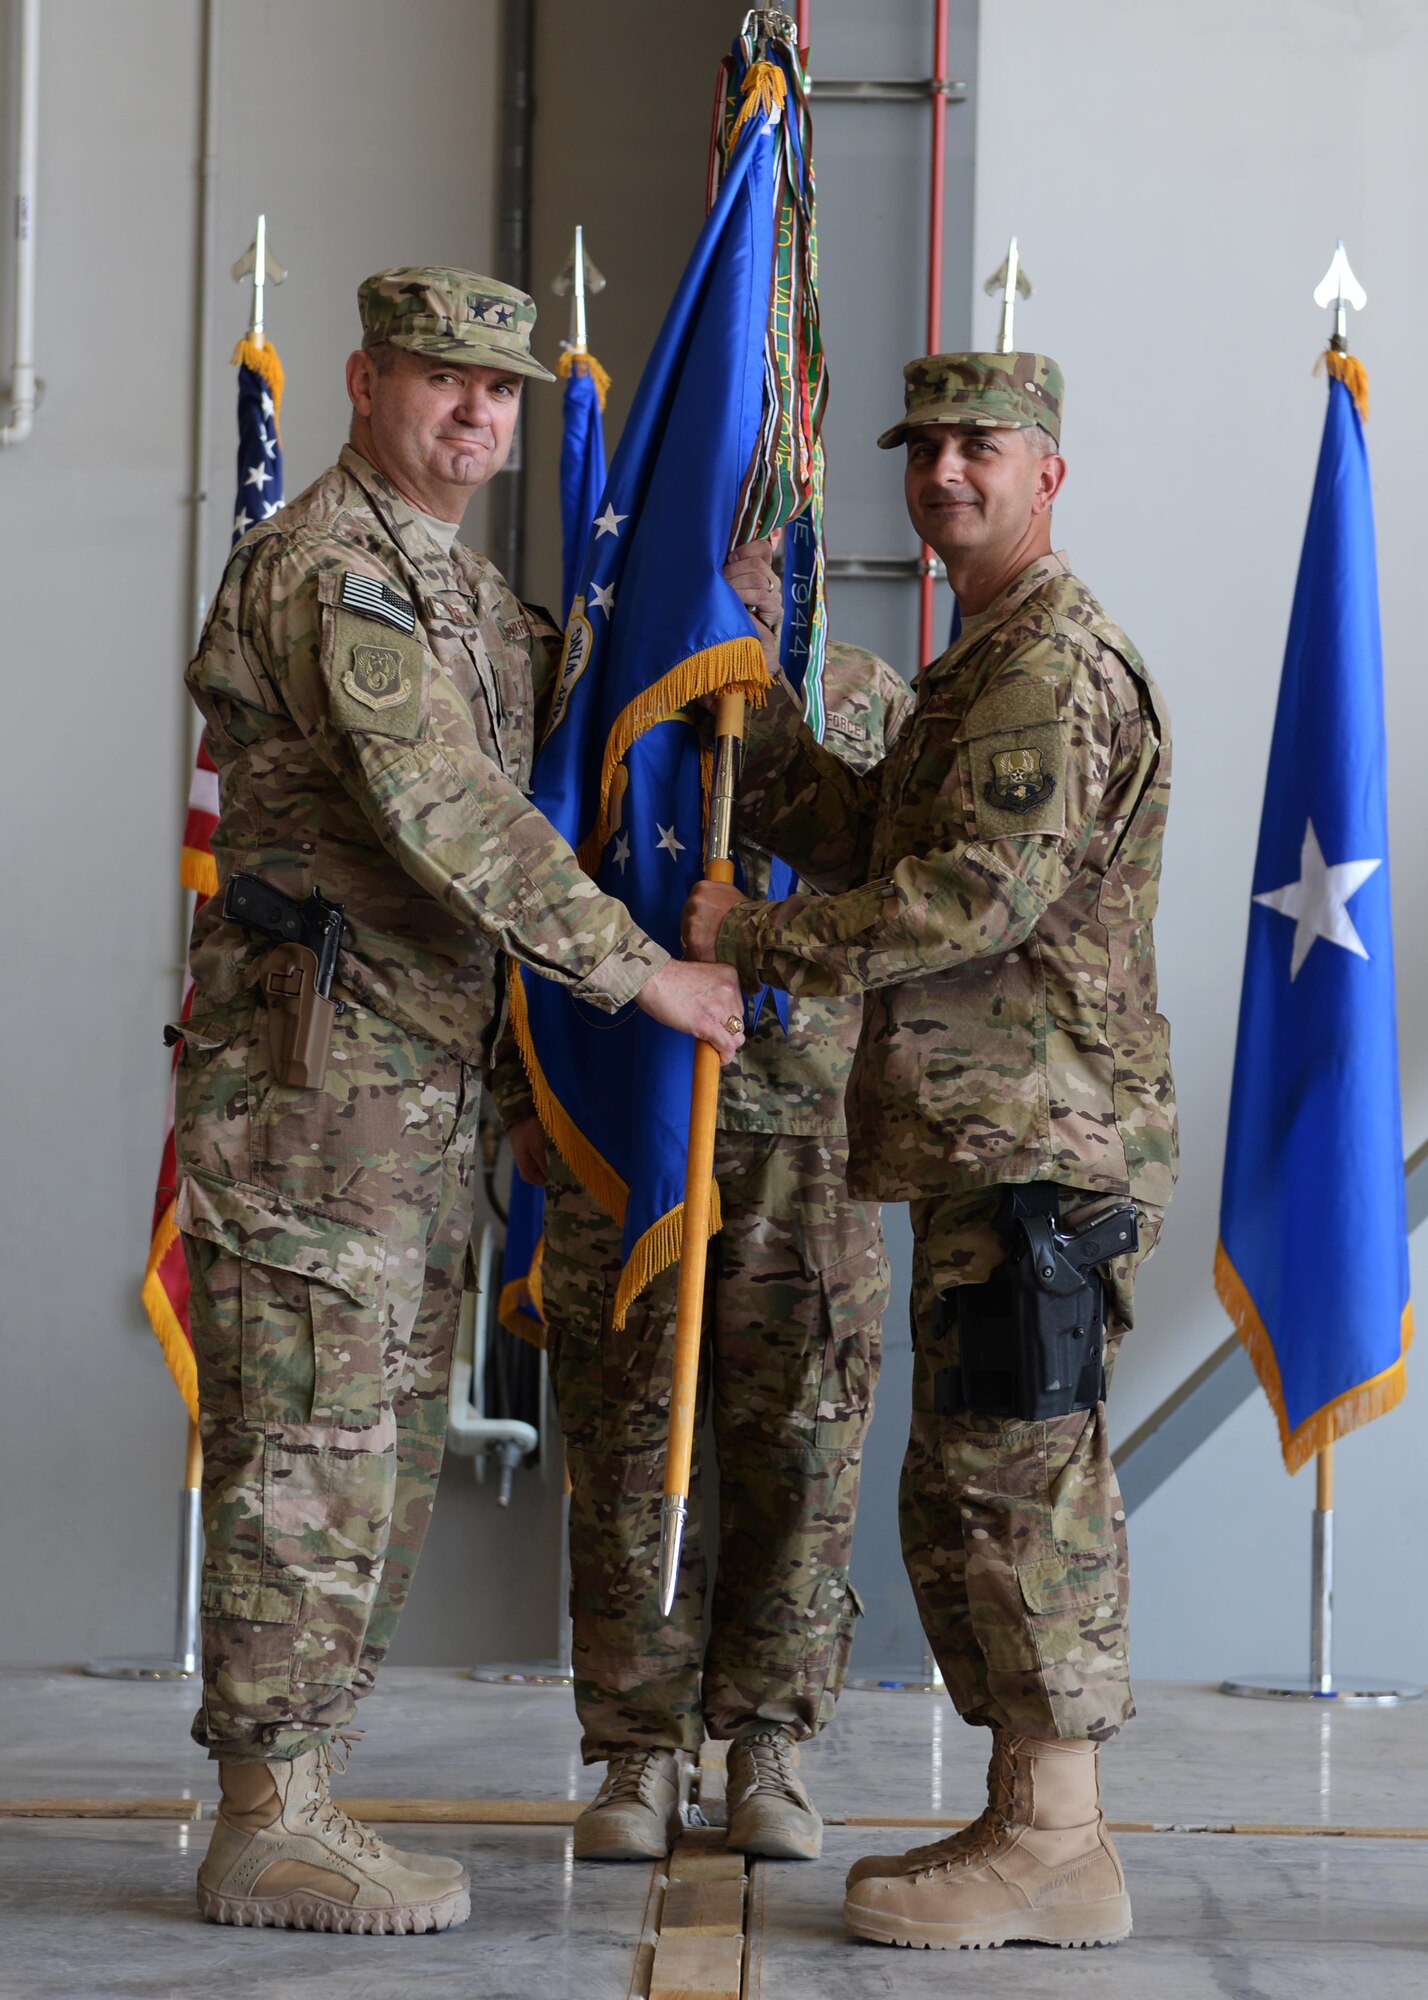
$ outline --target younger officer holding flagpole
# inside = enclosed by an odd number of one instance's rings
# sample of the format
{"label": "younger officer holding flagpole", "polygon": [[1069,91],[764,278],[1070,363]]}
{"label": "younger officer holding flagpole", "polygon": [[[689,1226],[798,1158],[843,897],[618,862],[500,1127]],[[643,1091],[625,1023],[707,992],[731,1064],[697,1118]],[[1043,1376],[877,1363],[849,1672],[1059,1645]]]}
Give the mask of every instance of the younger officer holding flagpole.
{"label": "younger officer holding flagpole", "polygon": [[1130,1904],[1099,1806],[1097,1750],[1130,1716],[1124,1516],[1107,1443],[1104,1380],[1131,1317],[1135,1269],[1155,1241],[1175,1174],[1176,1136],[1166,1023],[1158,1013],[1152,936],[1169,781],[1169,733],[1163,702],[1135,650],[1051,546],[1050,510],[1063,481],[1060,369],[1038,354],[930,355],[906,367],[906,416],[878,441],[906,445],[905,492],[912,524],[943,560],[963,613],[959,638],[918,676],[915,715],[890,756],[870,774],[855,774],[818,747],[786,701],[753,716],[739,802],[747,826],[827,894],[760,906],[708,882],[695,888],[684,921],[687,955],[735,965],[745,989],[773,980],[797,995],[864,993],[863,1027],[848,1098],[854,1194],[910,1201],[914,1236],[914,1409],[901,1500],[904,1551],[928,1637],[960,1714],[993,1731],[988,1808],[970,1828],[938,1844],[856,1863],[844,1911],[850,1929],[869,1940],[929,1946],[1110,1942],[1130,1932]]}
{"label": "younger officer holding flagpole", "polygon": [[627,1002],[734,1055],[738,981],[677,963],[582,872],[572,851],[525,797],[533,753],[534,665],[551,666],[558,635],[455,535],[468,501],[506,462],[525,378],[552,379],[529,350],[534,303],[496,280],[455,270],[383,271],[359,288],[363,345],[346,363],[353,428],[337,465],[236,546],[188,677],[219,777],[218,886],[193,928],[193,1015],[170,1030],[184,1045],[178,1075],[179,1224],[188,1261],[204,1452],[203,1702],[194,1733],[219,1763],[223,1803],[197,1886],[202,1914],[217,1922],[367,1933],[443,1930],[469,1913],[461,1864],[394,1849],[340,1809],[328,1792],[333,1753],[389,1649],[429,1519],[444,1445],[450,1360],[472,1217],[472,1169],[481,1074],[500,1015],[502,952],[611,1013]]}

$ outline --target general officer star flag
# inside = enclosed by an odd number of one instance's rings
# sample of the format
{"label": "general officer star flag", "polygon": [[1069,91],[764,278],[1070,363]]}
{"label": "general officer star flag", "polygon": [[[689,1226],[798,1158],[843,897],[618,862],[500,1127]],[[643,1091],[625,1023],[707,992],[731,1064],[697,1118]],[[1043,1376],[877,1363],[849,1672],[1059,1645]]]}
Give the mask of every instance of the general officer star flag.
{"label": "general officer star flag", "polygon": [[[729,127],[727,169],[637,392],[597,517],[570,617],[551,721],[534,769],[534,800],[576,847],[602,887],[622,899],[649,933],[677,954],[680,912],[701,867],[707,775],[700,733],[687,706],[702,694],[736,686],[751,700],[762,701],[769,675],[750,616],[721,573],[732,544],[791,519],[810,499],[811,447],[795,458],[780,493],[765,506],[769,404],[778,400],[766,370],[788,104],[803,84],[790,43],[772,38],[742,66],[739,109]],[[679,1255],[694,1043],[630,1008],[611,1019],[523,971],[512,981],[512,1013],[542,1121],[578,1178],[622,1226],[625,1264],[614,1307],[619,1322],[642,1285]]]}
{"label": "general officer star flag", "polygon": [[[272,344],[244,338],[231,357],[238,368],[237,429],[237,496],[231,540],[234,544],[255,521],[268,518],[283,505],[283,468],[278,424],[284,381],[282,364]],[[154,1204],[149,1255],[141,1298],[174,1380],[196,1422],[198,1412],[196,1371],[188,1324],[189,1283],[182,1242],[173,1216],[178,1186],[174,1129],[174,1071],[171,1067],[160,1168]],[[195,912],[218,887],[211,842],[218,820],[219,798],[217,772],[201,738],[197,755],[181,846],[181,883],[196,894]],[[187,1019],[192,1003],[193,984],[185,966],[181,1013]]]}
{"label": "general officer star flag", "polygon": [[1293,608],[1274,731],[1255,871],[1226,1157],[1216,1283],[1276,1413],[1286,1467],[1292,1472],[1334,1439],[1392,1407],[1405,1391],[1404,1358],[1411,1336],[1387,837],[1386,753],[1372,501],[1361,414],[1346,380],[1364,386],[1357,362],[1331,354],[1328,410]]}

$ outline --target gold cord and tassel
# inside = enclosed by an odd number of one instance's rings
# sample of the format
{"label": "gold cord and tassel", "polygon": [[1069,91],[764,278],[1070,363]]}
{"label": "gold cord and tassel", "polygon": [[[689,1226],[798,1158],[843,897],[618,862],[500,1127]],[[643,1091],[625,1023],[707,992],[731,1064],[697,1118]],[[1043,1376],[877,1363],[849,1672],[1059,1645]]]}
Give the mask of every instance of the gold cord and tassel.
{"label": "gold cord and tassel", "polygon": [[1366,423],[1369,413],[1369,386],[1367,372],[1362,362],[1355,356],[1332,347],[1324,351],[1316,365],[1315,374],[1324,367],[1332,378],[1342,382],[1352,396],[1361,421]]}
{"label": "gold cord and tassel", "polygon": [[756,114],[775,116],[783,110],[787,95],[787,82],[783,70],[776,64],[761,60],[750,65],[742,85],[742,101],[730,137],[730,147],[737,140],[745,124]]}
{"label": "gold cord and tassel", "polygon": [[611,384],[611,377],[599,361],[585,348],[567,348],[558,359],[556,372],[561,379],[568,379],[576,374],[587,376],[594,382],[601,412],[605,410],[607,397]]}
{"label": "gold cord and tassel", "polygon": [[231,358],[233,366],[246,366],[261,377],[267,384],[272,394],[274,405],[275,427],[281,444],[280,417],[285,381],[283,365],[275,348],[266,341],[259,343],[246,334],[238,343]]}

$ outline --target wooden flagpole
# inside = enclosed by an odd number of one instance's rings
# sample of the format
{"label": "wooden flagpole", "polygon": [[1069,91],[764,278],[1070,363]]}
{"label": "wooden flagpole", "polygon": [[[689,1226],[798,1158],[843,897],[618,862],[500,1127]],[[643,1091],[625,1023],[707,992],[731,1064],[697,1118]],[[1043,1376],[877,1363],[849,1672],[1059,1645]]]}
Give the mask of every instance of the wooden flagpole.
{"label": "wooden flagpole", "polygon": [[[662,1506],[659,1591],[662,1616],[668,1617],[673,1607],[689,1495],[705,1289],[720,1063],[714,1046],[699,1040],[695,1048],[671,1394],[669,1435]],[[742,693],[726,691],[719,696],[716,713],[716,759],[705,860],[705,880],[733,883],[733,808],[738,756],[743,736],[745,700]]]}

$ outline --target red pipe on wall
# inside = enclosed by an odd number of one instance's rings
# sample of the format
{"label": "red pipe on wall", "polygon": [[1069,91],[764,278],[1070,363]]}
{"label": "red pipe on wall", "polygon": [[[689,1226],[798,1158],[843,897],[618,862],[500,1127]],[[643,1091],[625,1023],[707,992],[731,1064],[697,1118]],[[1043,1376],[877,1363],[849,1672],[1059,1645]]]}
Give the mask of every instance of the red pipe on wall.
{"label": "red pipe on wall", "polygon": [[798,0],[796,11],[796,36],[798,48],[805,59],[810,45],[810,26],[811,0]]}
{"label": "red pipe on wall", "polygon": [[[949,26],[949,0],[934,0],[934,41],[931,100],[931,146],[926,353],[940,352],[942,339],[943,250],[946,192],[946,127],[948,100],[944,85],[949,81],[948,62]],[[924,544],[920,551],[925,570],[920,579],[919,668],[935,656],[934,625],[937,581],[929,566],[934,562],[933,551]]]}

